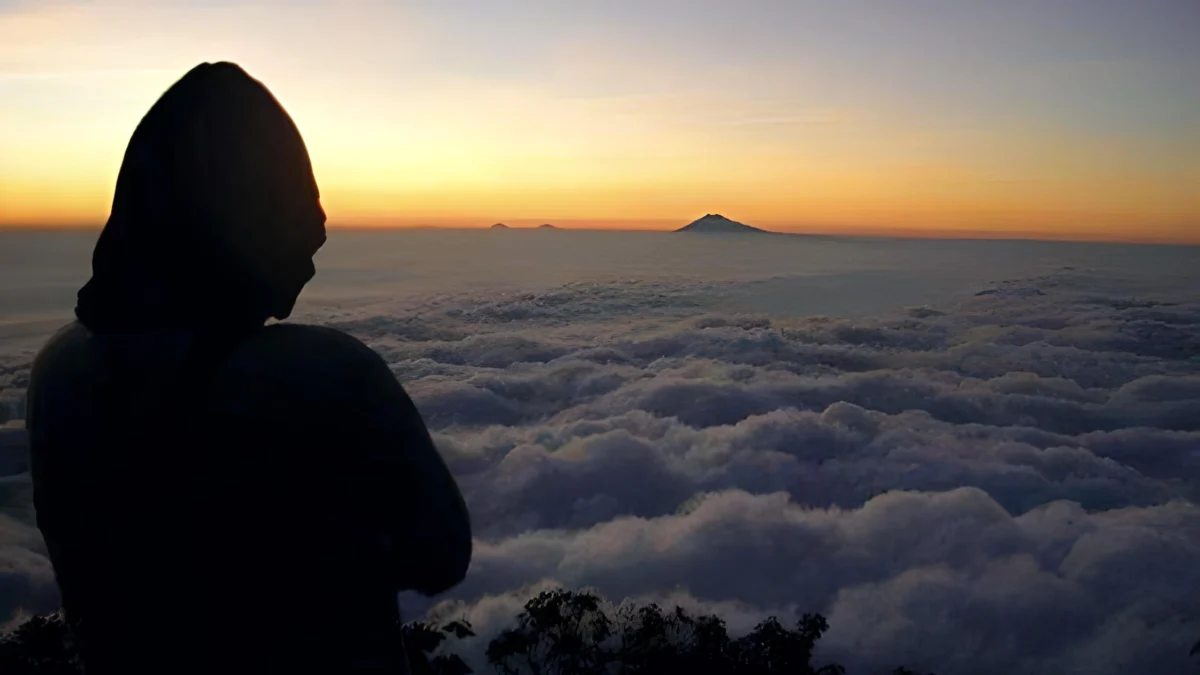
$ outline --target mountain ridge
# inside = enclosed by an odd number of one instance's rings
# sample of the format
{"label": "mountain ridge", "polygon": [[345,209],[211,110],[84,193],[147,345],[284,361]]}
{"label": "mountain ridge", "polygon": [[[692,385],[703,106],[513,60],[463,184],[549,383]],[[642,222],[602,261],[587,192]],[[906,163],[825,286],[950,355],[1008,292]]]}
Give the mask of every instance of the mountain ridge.
{"label": "mountain ridge", "polygon": [[706,215],[674,231],[677,232],[718,233],[770,233],[769,231],[744,224],[730,219],[718,214],[706,214]]}

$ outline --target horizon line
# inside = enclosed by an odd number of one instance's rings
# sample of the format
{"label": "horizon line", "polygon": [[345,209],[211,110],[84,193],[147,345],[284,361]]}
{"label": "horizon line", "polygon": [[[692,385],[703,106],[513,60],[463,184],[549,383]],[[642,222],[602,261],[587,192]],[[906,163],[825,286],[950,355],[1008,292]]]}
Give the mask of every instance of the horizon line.
{"label": "horizon line", "polygon": [[[1076,243],[1159,246],[1200,246],[1200,240],[1183,240],[1163,237],[1121,238],[1089,234],[1072,235],[1023,231],[944,229],[859,228],[850,230],[826,227],[821,228],[774,230],[762,229],[763,233],[772,234],[830,238],[932,240],[965,241],[1023,241],[1053,243]],[[683,226],[666,228],[644,227],[609,227],[560,225],[548,220],[516,219],[522,222],[538,222],[538,225],[510,225],[501,221],[495,222],[505,224],[505,228],[494,228],[493,224],[477,225],[410,225],[388,224],[338,223],[327,225],[327,229],[348,232],[385,231],[489,231],[496,229],[511,231],[543,231],[550,229],[561,231],[623,233],[675,233]],[[32,224],[0,223],[0,232],[98,231],[104,228],[104,224],[62,223]],[[569,223],[575,221],[596,222],[591,219],[562,219],[557,223]],[[542,223],[553,225],[552,229],[541,227]],[[647,222],[614,220],[610,222]],[[700,236],[712,236],[702,232]]]}

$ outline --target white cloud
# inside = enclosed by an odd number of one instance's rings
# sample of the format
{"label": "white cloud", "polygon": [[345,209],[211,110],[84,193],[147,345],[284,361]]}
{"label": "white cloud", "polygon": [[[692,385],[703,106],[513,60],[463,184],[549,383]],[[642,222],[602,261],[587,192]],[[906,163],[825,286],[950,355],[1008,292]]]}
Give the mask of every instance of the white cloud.
{"label": "white cloud", "polygon": [[[1200,367],[1200,301],[1175,298],[1170,305],[1147,302],[1138,289],[1066,272],[1049,278],[1001,285],[956,307],[918,308],[898,315],[855,319],[711,313],[701,299],[726,287],[682,282],[573,284],[542,292],[470,294],[427,301],[418,315],[397,306],[369,306],[324,319],[361,337],[385,356],[424,414],[471,507],[478,541],[469,576],[439,611],[460,611],[494,635],[539,584],[593,586],[610,597],[668,598],[721,612],[746,629],[764,613],[819,611],[831,618],[821,657],[870,671],[904,664],[945,673],[1183,672],[1200,613],[1192,599],[1200,592]],[[6,573],[0,617],[47,602],[44,553],[28,525],[9,519],[0,560]],[[14,355],[1,362],[0,397],[13,399],[27,383],[28,356]],[[409,616],[428,604],[408,599]]]}

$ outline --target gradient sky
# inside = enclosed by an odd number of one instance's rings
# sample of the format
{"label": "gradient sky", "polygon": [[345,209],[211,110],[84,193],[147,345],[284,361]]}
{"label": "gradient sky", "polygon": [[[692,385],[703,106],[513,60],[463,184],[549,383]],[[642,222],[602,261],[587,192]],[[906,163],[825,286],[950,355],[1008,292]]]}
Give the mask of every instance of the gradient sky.
{"label": "gradient sky", "polygon": [[166,87],[199,61],[234,60],[273,90],[305,135],[332,225],[486,225],[495,222],[668,228],[712,211],[775,230],[927,234],[939,232],[1200,242],[1200,3],[1195,0],[779,0],[636,0],[227,3],[221,2],[0,2],[0,224],[90,224],[104,222],[125,144],[140,117]]}

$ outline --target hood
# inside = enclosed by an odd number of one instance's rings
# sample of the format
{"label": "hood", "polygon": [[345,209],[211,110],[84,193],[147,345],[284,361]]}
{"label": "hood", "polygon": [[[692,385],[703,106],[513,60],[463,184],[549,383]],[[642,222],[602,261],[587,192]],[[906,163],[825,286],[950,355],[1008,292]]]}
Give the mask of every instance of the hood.
{"label": "hood", "polygon": [[232,63],[204,63],[191,70],[162,95],[137,126],[128,145],[118,177],[111,212],[93,253],[93,278],[79,291],[76,317],[92,331],[214,330],[247,329],[290,314],[300,291],[314,274],[312,257],[325,241],[324,216],[306,147],[293,121],[264,85]]}

